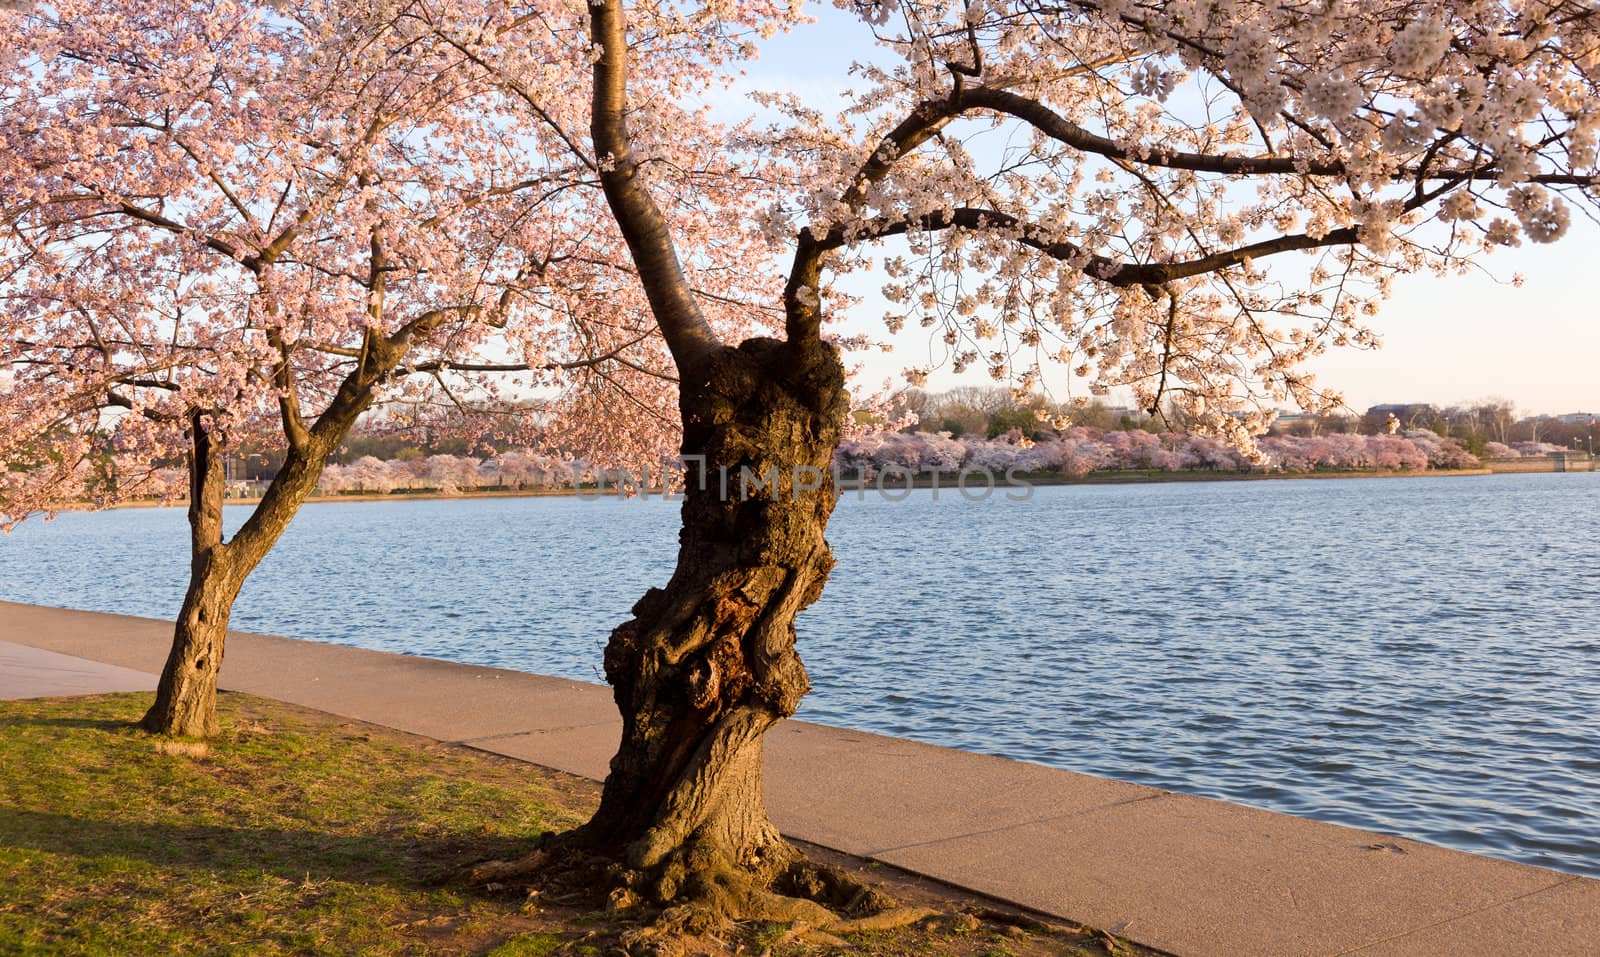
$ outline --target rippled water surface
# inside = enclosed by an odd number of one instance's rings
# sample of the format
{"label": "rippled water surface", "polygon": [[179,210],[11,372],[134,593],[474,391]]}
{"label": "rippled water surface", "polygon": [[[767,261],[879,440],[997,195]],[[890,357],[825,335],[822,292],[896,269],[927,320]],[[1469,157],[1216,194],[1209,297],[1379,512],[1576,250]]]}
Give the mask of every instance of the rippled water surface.
{"label": "rippled water surface", "polygon": [[[1600,877],[1600,536],[1595,523],[1600,474],[1377,480],[1305,480],[1044,488],[1024,502],[918,493],[905,502],[844,498],[830,532],[840,562],[826,596],[801,618],[801,646],[815,682],[802,717],[1126,779]],[[675,546],[676,506],[661,502],[530,498],[308,505],[241,595],[235,627],[597,681],[603,639],[645,587],[664,583]],[[183,512],[170,509],[68,515],[0,537],[0,598],[160,617],[175,615],[188,566]]]}

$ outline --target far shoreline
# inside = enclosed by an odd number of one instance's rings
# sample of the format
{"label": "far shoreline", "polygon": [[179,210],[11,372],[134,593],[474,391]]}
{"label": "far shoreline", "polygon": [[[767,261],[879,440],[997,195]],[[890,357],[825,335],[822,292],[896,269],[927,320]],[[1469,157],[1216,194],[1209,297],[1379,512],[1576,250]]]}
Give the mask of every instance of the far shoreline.
{"label": "far shoreline", "polygon": [[[1019,482],[1036,488],[1081,485],[1109,485],[1341,479],[1396,479],[1473,477],[1500,474],[1564,474],[1545,470],[1498,470],[1488,467],[1475,469],[1446,469],[1378,471],[1370,470],[1298,472],[1251,472],[1189,471],[1167,472],[1139,470],[1096,472],[1079,478],[1052,473],[1015,473]],[[659,488],[626,497],[610,486],[604,489],[485,489],[449,494],[433,491],[316,495],[306,499],[306,504],[351,503],[554,497],[589,499],[638,497],[662,499]],[[119,502],[106,509],[182,508],[187,500],[180,498],[167,502],[153,499]],[[921,475],[909,486],[909,490],[959,492],[954,474],[947,481],[942,477],[937,486]],[[258,505],[260,497],[226,499],[226,507]],[[98,511],[84,502],[63,506],[60,511]],[[884,490],[895,495],[908,489],[904,483],[886,483]],[[840,491],[841,498],[859,493],[852,486]],[[870,481],[859,494],[880,491]],[[977,482],[968,486],[970,492],[987,486]],[[996,490],[1006,486],[1001,482],[996,482]],[[681,501],[681,492],[671,497]]]}

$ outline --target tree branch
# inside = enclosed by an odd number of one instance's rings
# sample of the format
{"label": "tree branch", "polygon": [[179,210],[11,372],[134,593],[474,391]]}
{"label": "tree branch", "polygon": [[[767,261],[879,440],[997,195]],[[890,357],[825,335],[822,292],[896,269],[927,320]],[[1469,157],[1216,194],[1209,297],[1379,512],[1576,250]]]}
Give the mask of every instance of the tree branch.
{"label": "tree branch", "polygon": [[600,52],[593,67],[594,83],[591,129],[604,192],[639,271],[654,317],[682,374],[697,366],[721,343],[700,311],[676,253],[665,217],[638,178],[639,168],[625,123],[627,50],[625,19],[621,0],[596,0],[589,5],[592,40]]}
{"label": "tree branch", "polygon": [[286,440],[291,448],[304,453],[309,445],[309,436],[305,427],[295,384],[290,350],[279,328],[269,327],[265,330],[268,343],[278,352],[279,360],[273,370],[273,381],[277,391],[282,425]]}
{"label": "tree branch", "polygon": [[1015,241],[1055,258],[1076,265],[1087,275],[1114,286],[1162,285],[1170,281],[1213,272],[1253,259],[1282,252],[1356,243],[1358,236],[1357,227],[1344,227],[1315,238],[1303,233],[1282,236],[1191,259],[1160,263],[1129,263],[1090,253],[1075,243],[1050,236],[1045,230],[1008,213],[972,207],[959,207],[908,218],[871,220],[849,231],[837,226],[812,243],[821,250],[836,249],[856,240],[885,238],[915,231],[936,231],[953,228],[976,230],[1005,231]]}
{"label": "tree branch", "polygon": [[[1345,163],[1337,161],[1309,161],[1295,157],[1273,156],[1247,156],[1182,152],[1158,148],[1137,152],[1073,123],[1036,100],[1001,89],[984,86],[965,90],[958,101],[961,108],[988,110],[1020,119],[1057,141],[1081,151],[1131,163],[1173,169],[1236,175],[1260,175],[1269,174],[1343,176],[1348,172]],[[1416,168],[1395,171],[1395,180],[1427,179],[1494,180],[1502,174],[1496,167],[1429,170],[1436,149],[1458,135],[1450,133],[1430,150]],[[1595,177],[1572,174],[1548,173],[1529,177],[1532,182],[1548,185],[1595,185]]]}
{"label": "tree branch", "polygon": [[437,373],[446,371],[488,373],[512,373],[516,372],[572,370],[597,367],[610,360],[646,375],[674,382],[679,381],[676,377],[650,369],[627,359],[622,353],[647,338],[647,332],[602,354],[586,358],[531,365],[519,363],[457,363],[439,359],[402,368],[398,371],[405,373]]}

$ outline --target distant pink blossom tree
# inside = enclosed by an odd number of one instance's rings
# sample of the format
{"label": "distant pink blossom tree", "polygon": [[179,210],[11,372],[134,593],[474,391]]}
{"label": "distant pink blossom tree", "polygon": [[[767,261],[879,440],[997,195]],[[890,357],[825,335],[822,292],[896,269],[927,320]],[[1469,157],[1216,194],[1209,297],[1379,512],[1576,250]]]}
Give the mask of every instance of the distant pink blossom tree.
{"label": "distant pink blossom tree", "polygon": [[[661,453],[674,391],[623,246],[582,224],[605,216],[591,173],[535,118],[506,107],[506,93],[429,23],[426,6],[365,6],[322,0],[287,5],[61,0],[0,16],[0,374],[0,520],[8,526],[29,514],[88,497],[98,506],[145,491],[174,495],[158,470],[187,462],[192,574],[147,728],[170,735],[215,733],[215,689],[233,599],[318,482],[326,460],[365,411],[386,402],[409,414],[439,403],[497,405],[502,385],[472,377],[505,374],[556,395],[552,423],[564,407],[623,401],[658,413],[633,430],[608,430],[603,445],[611,454]],[[232,537],[223,530],[224,459],[247,442],[282,444],[285,464]]]}
{"label": "distant pink blossom tree", "polygon": [[1471,469],[1480,467],[1482,463],[1466,449],[1458,439],[1439,435],[1431,430],[1406,430],[1404,436],[1420,449],[1426,457],[1428,467],[1438,469]]}

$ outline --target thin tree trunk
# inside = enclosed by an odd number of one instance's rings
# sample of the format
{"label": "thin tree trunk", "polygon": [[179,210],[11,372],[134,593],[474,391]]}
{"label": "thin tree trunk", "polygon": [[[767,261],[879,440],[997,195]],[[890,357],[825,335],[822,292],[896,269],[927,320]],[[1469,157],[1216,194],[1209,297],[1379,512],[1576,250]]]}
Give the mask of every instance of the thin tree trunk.
{"label": "thin tree trunk", "polygon": [[208,430],[199,414],[192,415],[191,500],[188,514],[191,532],[191,577],[175,628],[173,644],[159,680],[155,701],[139,723],[148,731],[163,735],[209,737],[220,731],[216,716],[217,688],[231,608],[246,579],[270,551],[316,485],[329,454],[343,438],[367,403],[363,401],[336,408],[337,417],[325,417],[327,431],[313,433],[305,444],[290,447],[282,466],[233,540],[223,541],[222,514],[225,487],[219,436]]}
{"label": "thin tree trunk", "polygon": [[216,691],[231,608],[246,578],[266,556],[317,484],[328,459],[371,403],[379,382],[391,375],[416,342],[426,339],[453,311],[431,309],[386,337],[375,332],[382,315],[384,253],[374,236],[369,287],[373,294],[373,326],[364,336],[360,361],[347,373],[321,415],[308,429],[303,421],[288,350],[274,330],[267,329],[267,341],[283,353],[283,362],[274,372],[287,447],[284,462],[235,536],[225,543],[222,532],[222,506],[226,483],[222,438],[208,427],[204,411],[191,412],[191,580],[175,629],[173,645],[159,682],[155,701],[140,725],[155,734],[207,736],[217,734]]}
{"label": "thin tree trunk", "polygon": [[222,510],[225,488],[223,456],[198,412],[191,417],[192,445],[190,468],[191,490],[188,518],[191,532],[191,574],[183,605],[177,620],[172,647],[158,684],[155,702],[140,722],[146,730],[167,735],[209,737],[219,732],[215,712],[217,680],[232,603],[242,582],[226,545],[222,542]]}
{"label": "thin tree trunk", "polygon": [[597,814],[580,833],[591,842],[621,850],[631,866],[654,873],[658,901],[715,896],[718,884],[734,871],[768,882],[795,858],[767,816],[762,783],[762,736],[776,721],[793,714],[810,683],[795,647],[795,616],[818,597],[834,562],[823,534],[837,497],[829,468],[847,403],[842,367],[832,348],[817,342],[807,349],[761,338],[715,351],[700,379],[682,391],[685,457],[704,456],[704,470],[689,465],[678,565],[666,588],[650,590],[633,608],[634,617],[613,631],[605,655],[606,673],[625,724]]}

